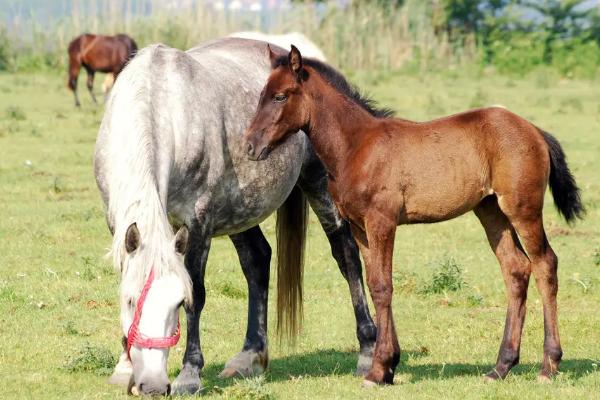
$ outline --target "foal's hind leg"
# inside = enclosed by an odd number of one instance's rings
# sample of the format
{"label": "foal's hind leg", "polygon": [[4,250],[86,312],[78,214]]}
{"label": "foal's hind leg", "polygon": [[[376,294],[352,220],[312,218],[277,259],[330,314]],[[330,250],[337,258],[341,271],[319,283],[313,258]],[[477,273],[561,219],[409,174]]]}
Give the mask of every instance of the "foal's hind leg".
{"label": "foal's hind leg", "polygon": [[491,196],[482,201],[474,211],[484,227],[489,242],[500,264],[507,291],[508,303],[504,334],[501,344],[495,368],[486,375],[487,380],[504,379],[511,368],[519,362],[520,347],[522,330],[526,311],[526,299],[531,269],[531,265],[521,246],[515,231],[508,219],[499,208],[496,198]]}
{"label": "foal's hind leg", "polygon": [[315,159],[306,166],[302,172],[298,184],[308,199],[312,209],[316,214],[326,234],[330,244],[332,253],[342,274],[346,280],[349,286],[357,327],[357,336],[360,348],[359,358],[357,364],[356,374],[360,376],[366,375],[371,367],[377,334],[377,330],[369,312],[362,276],[362,269],[358,249],[350,229],[348,222],[341,219],[327,189],[327,177],[322,165]]}
{"label": "foal's hind leg", "polygon": [[228,361],[219,377],[246,377],[261,374],[267,368],[268,362],[267,329],[267,307],[270,263],[271,257],[271,248],[259,227],[255,226],[247,231],[230,236],[235,247],[247,282],[249,295],[248,302],[248,318],[246,335],[242,351]]}
{"label": "foal's hind leg", "polygon": [[520,237],[530,260],[537,287],[543,303],[544,325],[544,355],[539,380],[546,383],[552,376],[556,374],[562,357],[557,318],[557,303],[558,279],[557,274],[558,260],[548,241],[544,230],[541,209],[531,210],[524,207],[517,209],[511,209],[510,205],[500,202],[502,209],[507,208],[511,211],[507,214]]}

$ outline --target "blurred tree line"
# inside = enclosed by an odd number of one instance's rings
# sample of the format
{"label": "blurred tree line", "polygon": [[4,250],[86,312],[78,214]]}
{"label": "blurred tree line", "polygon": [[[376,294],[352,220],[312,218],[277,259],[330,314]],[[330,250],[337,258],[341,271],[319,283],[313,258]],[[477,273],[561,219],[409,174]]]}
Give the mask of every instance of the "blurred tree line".
{"label": "blurred tree line", "polygon": [[[590,78],[595,76],[600,63],[600,0],[423,0],[427,5],[435,34],[439,37],[444,36],[455,47],[462,47],[470,40],[475,39],[482,64],[496,66],[503,72],[524,73],[540,65],[547,65],[555,67],[564,75],[576,75]],[[391,11],[398,9],[408,2],[404,0],[353,0],[351,6],[376,5]]]}
{"label": "blurred tree line", "polygon": [[593,77],[600,62],[600,2],[593,0],[431,0],[432,19],[436,34],[445,34],[452,43],[459,43],[469,37],[474,37],[478,45],[483,63],[494,65],[507,72],[526,72],[538,65],[550,65],[556,67],[564,74]]}
{"label": "blurred tree line", "polygon": [[[423,71],[429,69],[446,69],[454,65],[483,67],[492,66],[501,73],[523,75],[539,67],[552,69],[567,77],[600,78],[600,0],[292,0],[294,6],[261,10],[273,22],[267,29],[272,32],[301,31],[316,42],[327,54],[333,64],[348,69],[357,69]],[[35,0],[36,8],[13,21],[3,20],[0,7],[0,70],[64,69],[66,65],[66,48],[70,39],[84,31],[96,31],[109,34],[124,32],[131,34],[141,46],[158,41],[180,48],[187,48],[209,39],[236,31],[265,29],[262,18],[253,11],[228,12],[210,8],[204,2],[173,0],[180,8],[162,7],[135,16],[114,12],[102,14],[74,6],[80,2],[72,2],[72,9],[65,9],[66,14],[53,19],[37,20],[40,4],[52,3]],[[137,9],[145,10],[147,0],[95,0],[115,11],[135,3]],[[155,0],[156,5],[165,3]]]}

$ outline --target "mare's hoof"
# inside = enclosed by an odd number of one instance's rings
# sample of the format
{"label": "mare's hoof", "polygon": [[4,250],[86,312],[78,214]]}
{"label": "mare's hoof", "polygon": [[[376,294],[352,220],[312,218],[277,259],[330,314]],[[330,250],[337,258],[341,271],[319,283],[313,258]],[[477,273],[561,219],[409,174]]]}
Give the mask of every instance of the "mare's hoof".
{"label": "mare's hoof", "polygon": [[131,362],[125,352],[122,352],[112,374],[108,381],[109,384],[125,387],[128,387],[131,379],[132,379],[133,369]]}
{"label": "mare's hoof", "polygon": [[217,376],[220,378],[226,379],[225,378],[243,377],[243,375],[237,370],[233,368],[225,367],[222,372]]}
{"label": "mare's hoof", "polygon": [[200,378],[198,373],[192,373],[182,370],[177,378],[173,382],[171,389],[171,393],[174,395],[193,395],[198,393],[203,389]]}
{"label": "mare's hoof", "polygon": [[124,373],[120,373],[115,371],[108,380],[109,384],[118,386],[127,387],[129,383],[131,375],[132,374]]}
{"label": "mare's hoof", "polygon": [[268,363],[268,356],[266,352],[263,354],[248,350],[249,351],[243,351],[239,353],[227,362],[223,370],[219,375],[220,378],[231,378],[238,377],[245,378],[262,374],[265,370]]}
{"label": "mare's hoof", "polygon": [[537,378],[538,383],[543,384],[552,384],[553,380],[550,376],[544,374],[540,374]]}
{"label": "mare's hoof", "polygon": [[356,376],[360,376],[365,377],[369,372],[372,366],[373,357],[371,349],[367,354],[359,353],[359,356],[355,373]]}

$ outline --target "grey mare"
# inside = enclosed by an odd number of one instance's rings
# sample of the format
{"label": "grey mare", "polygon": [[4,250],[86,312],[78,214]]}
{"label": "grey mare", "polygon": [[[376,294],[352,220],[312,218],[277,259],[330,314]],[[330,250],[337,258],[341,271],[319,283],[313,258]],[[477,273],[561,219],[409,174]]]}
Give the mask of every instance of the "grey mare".
{"label": "grey mare", "polygon": [[[237,251],[249,291],[247,331],[242,350],[227,363],[222,376],[247,375],[263,372],[267,362],[267,299],[271,250],[258,224],[283,205],[291,213],[301,214],[307,198],[328,237],[334,258],[349,286],[356,322],[360,350],[356,374],[365,374],[370,368],[376,333],[364,292],[359,254],[347,223],[340,218],[327,191],[326,172],[304,135],[295,135],[274,151],[267,161],[258,163],[248,160],[242,135],[256,109],[261,89],[271,70],[266,43],[236,38],[214,40],[185,52],[156,44],[140,51],[120,75],[109,98],[97,140],[94,163],[96,179],[107,210],[107,221],[113,237],[112,251],[115,267],[121,271],[121,322],[124,334],[128,332],[136,302],[149,271],[154,267],[158,277],[148,293],[139,328],[147,335],[163,336],[171,334],[176,327],[179,305],[185,304],[187,319],[187,340],[182,369],[171,388],[177,393],[194,393],[201,389],[200,373],[204,363],[199,336],[199,318],[205,302],[204,276],[211,238],[218,235],[229,235]],[[124,351],[113,375],[113,381],[129,380],[129,385],[142,393],[167,393],[171,390],[166,371],[167,349],[139,349],[131,348],[131,363]],[[298,240],[302,233],[290,226],[287,240]],[[184,225],[175,236],[169,222],[174,220]],[[285,55],[284,50],[272,46],[275,51]]]}

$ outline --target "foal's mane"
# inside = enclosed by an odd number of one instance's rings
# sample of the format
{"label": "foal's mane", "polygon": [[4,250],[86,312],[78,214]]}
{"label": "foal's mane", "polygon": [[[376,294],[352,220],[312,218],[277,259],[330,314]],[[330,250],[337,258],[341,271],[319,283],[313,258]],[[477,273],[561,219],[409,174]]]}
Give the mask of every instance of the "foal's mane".
{"label": "foal's mane", "polygon": [[[302,58],[303,64],[312,68],[335,89],[350,99],[373,116],[379,118],[391,118],[396,114],[392,109],[378,106],[377,102],[365,94],[361,93],[357,87],[347,81],[343,75],[332,67],[327,64],[315,59],[309,58]],[[288,55],[277,56],[274,66],[289,66]]]}

